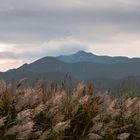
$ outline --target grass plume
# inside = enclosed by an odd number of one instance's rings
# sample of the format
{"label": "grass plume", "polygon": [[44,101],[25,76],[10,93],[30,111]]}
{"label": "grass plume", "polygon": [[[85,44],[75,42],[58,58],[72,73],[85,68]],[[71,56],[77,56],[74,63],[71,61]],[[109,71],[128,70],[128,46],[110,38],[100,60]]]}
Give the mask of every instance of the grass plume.
{"label": "grass plume", "polygon": [[109,95],[103,94],[99,96],[94,96],[94,88],[91,84],[86,86],[82,82],[77,85],[77,87],[69,91],[59,85],[51,84],[45,81],[40,80],[32,86],[25,89],[20,87],[21,85],[17,87],[12,84],[7,84],[3,81],[0,81],[0,140],[101,140],[99,139],[108,140],[140,140],[140,98],[137,97],[133,98],[114,97]]}

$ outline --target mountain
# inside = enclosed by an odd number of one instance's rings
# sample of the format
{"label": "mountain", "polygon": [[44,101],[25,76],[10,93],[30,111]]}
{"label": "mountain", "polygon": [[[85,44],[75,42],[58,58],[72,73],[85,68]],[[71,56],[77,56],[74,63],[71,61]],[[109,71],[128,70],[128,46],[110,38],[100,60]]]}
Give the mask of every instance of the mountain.
{"label": "mountain", "polygon": [[[77,79],[82,80],[86,80],[94,78],[110,78],[117,79],[126,77],[131,76],[135,76],[140,75],[140,62],[138,61],[130,61],[118,63],[109,64],[105,64],[92,62],[85,62],[69,63],[63,62],[54,57],[45,57],[43,58],[38,60],[30,64],[25,64],[17,69],[11,70],[0,74],[0,78],[5,77],[11,79],[11,77],[16,77],[19,73],[19,75],[23,75],[23,74],[28,76],[33,75],[47,75],[47,73],[60,73],[55,78],[59,77],[59,75],[65,75],[65,73],[69,72],[69,74]],[[54,75],[49,76],[51,80],[51,77],[54,77]],[[13,75],[7,77],[8,74]]]}
{"label": "mountain", "polygon": [[118,57],[103,56],[99,56],[94,54],[83,51],[78,51],[77,53],[70,55],[61,55],[56,58],[64,62],[70,63],[83,62],[83,61],[88,62],[92,62],[106,64],[121,63],[123,63],[129,61],[140,61],[140,59],[139,58],[135,58],[131,59],[127,57],[118,56]]}
{"label": "mountain", "polygon": [[[130,59],[126,57],[117,57],[101,56],[97,56],[93,54],[81,51],[73,55],[65,56],[68,59],[65,59],[65,62],[62,60],[60,60],[60,57],[45,57],[34,62],[30,64],[25,64],[19,68],[10,70],[6,72],[1,72],[0,75],[0,79],[2,79],[8,81],[16,82],[21,79],[25,77],[27,77],[30,82],[37,79],[46,79],[53,82],[59,82],[63,81],[66,74],[67,73],[69,73],[72,84],[73,83],[80,80],[84,80],[87,83],[92,81],[95,85],[97,90],[106,90],[117,91],[121,92],[118,90],[112,90],[114,89],[126,89],[130,89],[125,85],[129,85],[129,88],[130,86],[132,91],[133,88],[138,88],[137,92],[139,92],[140,90],[140,60],[139,58],[131,59]],[[123,88],[119,85],[122,85],[126,88]],[[72,61],[67,62],[66,61],[70,60]],[[92,61],[94,56],[94,61]],[[130,77],[132,78],[127,78]]]}
{"label": "mountain", "polygon": [[6,72],[9,73],[14,73],[15,71],[15,74],[19,72],[24,73],[24,72],[28,73],[38,73],[36,74],[45,73],[55,73],[59,72],[60,73],[64,73],[64,74],[68,72],[74,77],[77,79],[83,80],[87,80],[93,78],[112,78],[117,79],[126,77],[131,76],[135,76],[140,75],[140,62],[136,61],[125,62],[123,63],[105,64],[90,62],[85,62],[69,63],[63,62],[54,57],[45,57],[43,58],[38,60],[30,64],[26,64],[12,71]]}

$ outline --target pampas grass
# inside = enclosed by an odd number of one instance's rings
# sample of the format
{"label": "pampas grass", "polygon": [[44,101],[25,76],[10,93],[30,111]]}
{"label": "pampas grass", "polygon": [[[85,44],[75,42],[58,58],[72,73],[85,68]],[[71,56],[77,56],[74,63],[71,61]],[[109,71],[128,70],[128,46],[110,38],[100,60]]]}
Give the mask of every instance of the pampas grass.
{"label": "pampas grass", "polygon": [[94,96],[94,88],[91,84],[86,86],[81,82],[72,90],[67,90],[60,85],[52,84],[42,80],[41,80],[26,89],[20,88],[21,84],[16,90],[16,86],[12,84],[7,84],[3,81],[0,81],[0,140],[101,140],[99,139],[108,140],[140,140],[140,100],[138,97],[132,98],[114,97],[109,95],[103,94],[99,96]]}

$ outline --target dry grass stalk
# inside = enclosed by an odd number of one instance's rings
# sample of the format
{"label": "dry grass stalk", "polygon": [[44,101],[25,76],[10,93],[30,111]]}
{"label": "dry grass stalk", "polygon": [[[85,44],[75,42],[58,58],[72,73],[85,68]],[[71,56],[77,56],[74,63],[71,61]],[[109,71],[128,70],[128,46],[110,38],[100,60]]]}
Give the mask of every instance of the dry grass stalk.
{"label": "dry grass stalk", "polygon": [[52,85],[47,82],[39,81],[33,86],[25,89],[24,86],[17,89],[20,90],[20,94],[16,94],[16,87],[11,84],[6,85],[5,81],[0,81],[0,90],[1,94],[0,99],[0,140],[6,140],[4,139],[10,140],[11,137],[8,135],[15,135],[17,140],[25,140],[29,138],[39,140],[55,140],[64,139],[68,140],[77,139],[75,140],[88,139],[94,140],[103,139],[117,139],[124,140],[130,138],[134,140],[140,139],[140,99],[139,97],[126,99],[118,97],[114,97],[107,95],[93,96],[93,89],[94,89],[91,85],[87,86],[80,82],[76,89],[74,89],[69,92],[67,90],[60,88],[54,84]]}
{"label": "dry grass stalk", "polygon": [[59,123],[55,125],[54,130],[55,132],[59,132],[60,130],[60,132],[65,130],[66,129],[70,127],[70,120],[68,120],[64,122],[59,122]]}

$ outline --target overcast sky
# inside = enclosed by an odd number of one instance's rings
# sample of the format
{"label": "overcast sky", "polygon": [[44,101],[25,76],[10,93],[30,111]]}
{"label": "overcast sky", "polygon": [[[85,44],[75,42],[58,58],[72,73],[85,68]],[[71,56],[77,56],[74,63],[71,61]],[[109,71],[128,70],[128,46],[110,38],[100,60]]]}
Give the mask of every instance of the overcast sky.
{"label": "overcast sky", "polygon": [[140,0],[0,0],[0,71],[6,70],[10,68],[17,67],[26,62],[30,63],[31,62],[37,59],[45,56],[50,55],[56,56],[62,54],[70,54],[75,52],[79,50],[91,51],[95,54],[102,55],[107,55],[116,56],[120,55],[132,57],[140,57]]}

